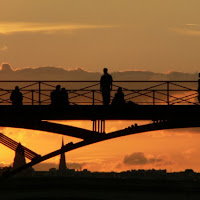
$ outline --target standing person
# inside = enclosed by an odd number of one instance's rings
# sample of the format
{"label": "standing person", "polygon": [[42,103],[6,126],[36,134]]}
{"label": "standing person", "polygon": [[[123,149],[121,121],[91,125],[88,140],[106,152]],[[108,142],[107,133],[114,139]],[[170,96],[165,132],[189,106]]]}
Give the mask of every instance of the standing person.
{"label": "standing person", "polygon": [[103,101],[103,105],[109,105],[110,101],[110,93],[112,89],[112,84],[113,80],[111,75],[109,74],[108,73],[108,69],[106,68],[103,69],[104,74],[101,76],[100,85],[100,89],[102,93]]}
{"label": "standing person", "polygon": [[199,73],[198,86],[198,100],[200,104],[200,73]]}
{"label": "standing person", "polygon": [[18,85],[17,87],[16,85],[15,90],[13,90],[11,94],[10,99],[12,101],[12,105],[17,107],[22,106],[23,102],[22,104],[23,98],[23,96],[21,92],[20,91]]}

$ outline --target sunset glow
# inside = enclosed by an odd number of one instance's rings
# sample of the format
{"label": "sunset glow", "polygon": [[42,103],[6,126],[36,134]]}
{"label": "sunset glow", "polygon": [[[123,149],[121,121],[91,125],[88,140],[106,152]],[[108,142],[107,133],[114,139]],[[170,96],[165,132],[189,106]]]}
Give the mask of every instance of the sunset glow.
{"label": "sunset glow", "polygon": [[[171,1],[151,0],[103,0],[99,1],[89,0],[43,0],[39,1],[27,0],[10,1],[0,0],[1,11],[0,22],[0,65],[5,66],[0,69],[0,80],[82,80],[99,81],[103,72],[103,68],[107,67],[114,81],[122,80],[123,76],[127,80],[141,80],[145,81],[164,80],[188,80],[197,81],[200,67],[200,19],[199,15],[200,1],[176,0]],[[121,137],[91,145],[66,153],[68,167],[79,169],[87,169],[93,171],[121,171],[133,169],[166,169],[170,171],[178,171],[190,168],[200,173],[200,139],[199,128],[181,129],[156,131]],[[0,132],[29,148],[39,154],[44,155],[61,147],[62,135],[32,130],[19,129],[6,127],[1,127]],[[106,133],[125,128],[136,123],[140,125],[150,123],[150,121],[119,121],[106,121]],[[0,144],[0,167],[12,165],[14,152]],[[47,170],[52,167],[58,167],[59,155],[34,167],[38,170]],[[92,130],[92,121],[56,121],[61,123]],[[81,141],[80,139],[64,136],[65,143]],[[61,86],[70,89],[75,89],[68,82]],[[197,94],[190,102],[198,104]],[[9,83],[8,90],[12,90],[14,86]],[[183,96],[177,92],[177,98]],[[193,92],[184,92],[187,96]],[[197,91],[197,84],[192,87]],[[121,85],[117,83],[115,90]],[[142,101],[149,98],[143,96]],[[100,91],[96,96],[101,97]],[[134,87],[140,89],[139,84]],[[37,93],[34,98],[39,98]],[[54,85],[48,88],[53,89]]]}
{"label": "sunset glow", "polygon": [[[80,169],[79,165],[82,169],[86,168],[92,171],[121,171],[131,169],[138,169],[140,168],[149,169],[153,168],[158,169],[166,169],[169,171],[177,171],[184,170],[187,168],[193,168],[194,170],[199,172],[199,168],[200,162],[197,158],[200,150],[199,143],[200,136],[198,135],[199,129],[195,128],[193,129],[181,129],[161,131],[157,131],[138,134],[130,136],[125,136],[120,138],[107,141],[85,147],[66,153],[67,163],[69,163],[69,167]],[[39,131],[36,131],[21,129],[6,128],[1,131],[6,135],[19,142],[39,154],[43,155],[60,148],[61,144],[62,136],[50,133],[43,133]],[[134,123],[143,124],[148,123],[148,121],[139,122],[139,121],[110,121],[106,123],[106,131],[110,132],[127,127]],[[13,162],[14,152],[1,145],[0,147],[2,154],[0,155],[2,160],[1,165],[9,165]],[[48,167],[57,167],[59,160],[59,156],[46,161],[42,164],[36,165],[36,169],[48,169]],[[92,122],[88,121],[70,121],[60,122],[57,123],[63,123],[84,128],[91,130]],[[133,160],[137,158],[138,163],[131,161],[130,157],[130,163],[124,161],[125,157],[130,156],[135,153],[139,153],[138,157],[134,158]],[[73,141],[73,142],[77,142],[81,140],[65,136],[64,139],[66,143]],[[142,163],[144,156],[147,161]]]}

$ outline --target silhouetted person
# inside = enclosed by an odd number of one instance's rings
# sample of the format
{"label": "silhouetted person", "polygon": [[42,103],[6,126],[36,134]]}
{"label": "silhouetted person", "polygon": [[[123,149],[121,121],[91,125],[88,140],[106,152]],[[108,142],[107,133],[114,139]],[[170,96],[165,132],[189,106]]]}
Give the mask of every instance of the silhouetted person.
{"label": "silhouetted person", "polygon": [[21,92],[20,91],[18,85],[17,87],[16,85],[15,90],[13,90],[11,94],[10,99],[12,101],[12,105],[18,107],[22,106],[23,102],[22,104],[23,98],[23,96]]}
{"label": "silhouetted person", "polygon": [[119,105],[125,105],[124,92],[123,94],[122,89],[123,88],[119,87],[116,94],[115,95],[115,96],[112,102],[112,105],[116,106],[117,105],[121,106]]}
{"label": "silhouetted person", "polygon": [[103,69],[104,75],[101,76],[100,85],[100,89],[102,93],[103,100],[103,104],[105,105],[109,105],[110,101],[110,93],[112,89],[112,84],[113,80],[111,75],[109,74],[108,73],[108,69],[106,68]]}
{"label": "silhouetted person", "polygon": [[59,85],[57,85],[55,90],[51,92],[51,96],[50,94],[51,100],[51,105],[55,106],[59,106],[60,104],[60,98],[61,94],[60,96],[61,91],[60,90],[61,86]]}
{"label": "silhouetted person", "polygon": [[199,73],[198,86],[198,100],[200,104],[200,73]]}
{"label": "silhouetted person", "polygon": [[68,92],[67,91],[65,88],[62,88],[60,92],[60,100],[61,106],[68,106],[69,104]]}

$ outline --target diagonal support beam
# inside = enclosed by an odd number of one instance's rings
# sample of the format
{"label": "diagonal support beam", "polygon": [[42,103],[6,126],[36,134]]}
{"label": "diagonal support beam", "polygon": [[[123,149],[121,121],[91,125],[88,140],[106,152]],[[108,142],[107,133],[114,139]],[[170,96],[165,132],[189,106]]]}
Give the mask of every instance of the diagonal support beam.
{"label": "diagonal support beam", "polygon": [[7,127],[21,128],[28,129],[37,130],[54,133],[65,135],[78,138],[81,139],[87,140],[99,138],[103,137],[98,133],[97,132],[88,130],[86,129],[74,127],[72,126],[59,124],[46,121],[33,120],[21,121],[23,120],[18,121],[6,120],[0,120],[0,126]]}
{"label": "diagonal support beam", "polygon": [[152,123],[145,125],[133,127],[128,128],[109,133],[110,134],[102,134],[101,138],[82,141],[74,144],[70,144],[70,143],[57,150],[45,155],[32,160],[32,161],[18,168],[11,171],[12,172],[5,173],[3,178],[6,178],[16,174],[34,165],[53,157],[58,155],[62,153],[68,152],[88,145],[103,141],[114,138],[133,134],[147,132],[147,131],[158,130],[166,129],[195,127],[200,127],[200,122],[198,121],[161,121],[158,123]]}
{"label": "diagonal support beam", "polygon": [[[18,143],[7,136],[6,136],[2,133],[0,133],[0,143],[11,149],[15,151],[19,143]],[[22,145],[22,146],[24,150],[25,157],[31,160],[34,158],[39,156],[38,154],[29,149]]]}

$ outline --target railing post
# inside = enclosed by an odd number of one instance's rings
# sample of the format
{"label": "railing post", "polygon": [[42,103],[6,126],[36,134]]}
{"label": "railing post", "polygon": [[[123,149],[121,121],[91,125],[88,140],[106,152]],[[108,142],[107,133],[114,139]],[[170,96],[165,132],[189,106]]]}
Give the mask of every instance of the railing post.
{"label": "railing post", "polygon": [[153,105],[155,105],[155,90],[153,90]]}
{"label": "railing post", "polygon": [[93,98],[93,105],[95,105],[95,92],[96,91],[92,90]]}
{"label": "railing post", "polygon": [[169,81],[167,81],[167,103],[169,106]]}
{"label": "railing post", "polygon": [[98,120],[98,133],[100,133],[100,120]]}
{"label": "railing post", "polygon": [[39,105],[41,105],[41,81],[39,81]]}
{"label": "railing post", "polygon": [[32,105],[34,105],[34,91],[32,89]]}
{"label": "railing post", "polygon": [[93,131],[95,131],[95,122],[96,121],[92,120],[93,124]]}

